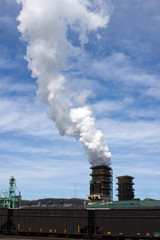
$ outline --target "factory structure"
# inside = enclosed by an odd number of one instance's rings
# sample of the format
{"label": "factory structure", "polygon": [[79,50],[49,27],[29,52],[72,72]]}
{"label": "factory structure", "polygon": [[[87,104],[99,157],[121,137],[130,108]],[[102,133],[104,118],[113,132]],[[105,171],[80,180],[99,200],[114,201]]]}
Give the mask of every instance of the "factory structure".
{"label": "factory structure", "polygon": [[105,165],[101,165],[103,166],[95,166],[91,167],[92,171],[92,172],[90,175],[92,176],[92,180],[90,182],[90,194],[87,198],[91,200],[94,201],[100,200],[99,201],[107,200],[105,201],[112,201],[113,199],[113,172],[111,168]]}
{"label": "factory structure", "polygon": [[[106,165],[100,165],[98,166],[93,166],[91,167],[91,171],[92,171],[90,175],[91,176],[90,187],[90,194],[88,195],[89,205],[90,205],[103,202],[103,203],[114,202],[113,199],[113,172],[112,168]],[[0,205],[1,207],[16,208],[20,208],[21,204],[21,194],[18,189],[16,185],[16,179],[12,176],[9,181],[9,190],[1,190],[0,199]],[[134,190],[133,185],[134,185],[133,181],[134,177],[126,175],[124,176],[117,176],[118,182],[117,181],[118,189],[117,187],[118,193],[118,201],[130,201],[134,199]]]}
{"label": "factory structure", "polygon": [[[90,182],[90,195],[88,195],[88,199],[91,200],[92,203],[97,201],[102,202],[109,202],[113,201],[113,171],[111,167],[104,165],[100,165],[102,166],[95,166],[91,167],[92,173],[90,174],[92,178]],[[117,187],[118,192],[117,197],[118,195],[118,201],[126,201],[133,200],[134,198],[134,190],[133,185],[134,185],[133,181],[134,177],[126,175],[124,176],[117,176],[118,182],[117,181],[118,189]]]}
{"label": "factory structure", "polygon": [[[117,177],[117,191],[118,201],[113,201],[113,172],[112,168],[106,165],[100,165],[98,166],[92,166],[91,169],[91,175],[90,173],[91,179],[89,185],[90,185],[88,199],[89,200],[88,205],[89,206],[97,204],[97,203],[101,205],[101,203],[106,204],[113,204],[119,202],[120,204],[126,202],[127,205],[130,201],[136,200],[138,199],[134,199],[134,191],[135,189],[133,188],[134,182],[133,183],[134,177],[128,175],[120,176]],[[0,207],[6,207],[12,209],[16,208],[20,208],[21,204],[21,194],[18,189],[16,185],[16,179],[12,176],[9,181],[9,190],[1,190],[0,197]]]}
{"label": "factory structure", "polygon": [[0,207],[9,208],[9,209],[20,208],[21,204],[21,194],[18,189],[16,185],[16,179],[12,176],[11,178],[10,176],[9,185],[9,189],[1,190],[0,195]]}
{"label": "factory structure", "polygon": [[11,176],[9,183],[9,189],[0,199],[0,233],[2,234],[22,236],[44,236],[86,239],[126,240],[151,240],[160,239],[160,200],[142,200],[134,198],[134,182],[133,184],[134,177],[127,175],[117,177],[118,201],[113,201],[113,173],[112,168],[106,165],[101,165],[99,166],[92,166],[91,169],[90,194],[88,195],[89,203],[84,206],[76,206],[73,204],[52,204],[52,202],[46,205],[34,205],[30,204],[23,206],[20,205],[21,199],[21,195],[17,188],[15,178]]}
{"label": "factory structure", "polygon": [[118,199],[119,201],[130,200],[134,199],[134,192],[133,185],[134,185],[133,181],[134,177],[126,175],[125,176],[121,176],[117,177],[118,181],[117,183],[118,187],[117,189],[118,191],[118,195],[117,193]]}

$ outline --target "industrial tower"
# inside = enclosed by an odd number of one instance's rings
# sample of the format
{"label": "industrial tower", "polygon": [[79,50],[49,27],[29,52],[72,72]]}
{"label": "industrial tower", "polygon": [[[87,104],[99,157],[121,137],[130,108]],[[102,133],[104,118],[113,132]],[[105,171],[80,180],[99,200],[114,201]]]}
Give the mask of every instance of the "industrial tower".
{"label": "industrial tower", "polygon": [[0,202],[0,206],[10,208],[19,208],[21,203],[21,194],[18,190],[17,186],[16,185],[16,181],[14,177],[12,176],[9,181],[9,188],[8,192],[7,190],[1,190]]}
{"label": "industrial tower", "polygon": [[112,174],[113,176],[112,170],[111,168],[105,165],[100,165],[102,166],[95,166],[91,167],[92,171],[92,172],[90,175],[92,176],[92,180],[90,182],[90,195],[88,195],[88,199],[92,200],[93,201],[112,201],[113,197],[113,188],[112,183],[113,185]]}
{"label": "industrial tower", "polygon": [[125,176],[121,176],[117,177],[118,181],[118,189],[117,187],[118,192],[117,197],[118,195],[118,200],[121,201],[130,200],[134,199],[134,192],[133,185],[134,185],[133,181],[134,177],[126,175]]}

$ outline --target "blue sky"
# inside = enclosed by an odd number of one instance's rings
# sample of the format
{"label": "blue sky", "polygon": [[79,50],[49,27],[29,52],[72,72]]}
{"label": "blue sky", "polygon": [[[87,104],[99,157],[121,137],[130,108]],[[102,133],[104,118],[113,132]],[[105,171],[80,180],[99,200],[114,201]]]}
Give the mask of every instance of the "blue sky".
{"label": "blue sky", "polygon": [[[160,114],[160,34],[160,0],[112,0],[112,5],[109,10],[110,18],[106,28],[100,28],[96,31],[90,31],[88,35],[88,42],[84,44],[79,55],[67,58],[66,66],[63,72],[69,80],[68,85],[76,94],[82,91],[91,92],[87,99],[87,103],[93,110],[97,128],[102,130],[106,141],[112,154],[111,160],[114,176],[114,199],[116,199],[116,176],[125,175],[135,176],[135,196],[143,199],[148,198],[160,199]],[[40,101],[36,94],[38,87],[36,79],[31,77],[31,72],[27,66],[27,62],[24,58],[26,51],[26,42],[21,40],[21,34],[17,29],[18,23],[16,19],[22,6],[11,0],[0,0],[0,7],[0,127],[0,189],[8,188],[9,177],[13,175],[17,180],[17,184],[22,193],[23,199],[34,199],[46,197],[63,197],[70,198],[75,196],[75,188],[77,197],[85,198],[89,192],[90,166],[81,143],[70,137],[60,135],[54,122],[48,116],[48,107]],[[81,47],[78,38],[78,34],[68,27],[67,37],[74,47]]]}

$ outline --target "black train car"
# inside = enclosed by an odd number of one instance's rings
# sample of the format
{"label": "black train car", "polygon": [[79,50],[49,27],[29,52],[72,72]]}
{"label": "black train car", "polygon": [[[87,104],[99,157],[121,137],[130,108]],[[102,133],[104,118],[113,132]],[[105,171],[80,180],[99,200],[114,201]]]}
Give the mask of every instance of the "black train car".
{"label": "black train car", "polygon": [[139,239],[146,238],[160,238],[160,209],[158,208],[149,208],[151,209],[143,208],[137,208],[135,209],[117,209],[99,210],[95,210],[95,231],[96,235],[103,237],[122,238],[135,238]]}
{"label": "black train car", "polygon": [[41,208],[2,209],[0,209],[0,220],[1,232],[14,234],[25,235],[34,235],[57,236],[61,237],[64,236],[73,238],[78,237],[110,239],[123,239],[127,238],[132,239],[153,239],[157,238],[160,239],[160,208],[141,208],[97,209],[81,209],[67,208],[69,209],[61,208],[45,208],[41,207]]}
{"label": "black train car", "polygon": [[3,233],[8,231],[8,229],[12,226],[8,225],[10,224],[10,220],[11,218],[10,213],[7,208],[5,208],[1,207],[0,210],[0,232],[1,232]]}
{"label": "black train car", "polygon": [[71,236],[84,236],[88,234],[88,211],[85,209],[67,209],[61,208],[63,209],[43,208],[23,208],[21,209],[14,209],[13,212],[13,225],[17,226],[17,232],[20,234],[24,234],[29,233],[34,235],[39,234],[44,235]]}

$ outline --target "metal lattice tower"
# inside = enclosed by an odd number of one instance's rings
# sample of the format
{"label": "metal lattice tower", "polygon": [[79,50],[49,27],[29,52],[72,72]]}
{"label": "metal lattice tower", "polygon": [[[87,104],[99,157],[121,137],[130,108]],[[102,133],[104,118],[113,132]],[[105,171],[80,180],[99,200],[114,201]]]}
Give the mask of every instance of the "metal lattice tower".
{"label": "metal lattice tower", "polygon": [[18,190],[18,189],[16,185],[16,181],[14,177],[11,177],[9,181],[9,188],[8,192],[7,190],[1,190],[0,202],[0,206],[11,208],[18,208],[20,207],[21,199],[21,194]]}
{"label": "metal lattice tower", "polygon": [[133,185],[134,185],[133,181],[134,177],[126,175],[125,176],[121,176],[117,177],[118,181],[117,186],[118,184],[118,189],[117,187],[118,192],[117,197],[118,195],[118,200],[121,201],[126,200],[130,200],[134,199],[134,192]]}
{"label": "metal lattice tower", "polygon": [[16,185],[16,179],[12,176],[9,181],[9,194],[10,204],[10,208],[13,208],[18,207],[19,204],[21,200],[21,196],[19,191],[18,190],[17,186]]}

